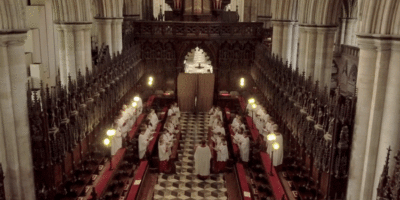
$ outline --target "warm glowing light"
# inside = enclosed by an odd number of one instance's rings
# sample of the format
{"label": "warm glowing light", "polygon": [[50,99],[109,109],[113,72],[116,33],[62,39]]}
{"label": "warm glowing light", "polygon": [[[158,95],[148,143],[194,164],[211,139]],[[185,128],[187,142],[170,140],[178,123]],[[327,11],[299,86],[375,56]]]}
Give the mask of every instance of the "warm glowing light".
{"label": "warm glowing light", "polygon": [[149,82],[148,82],[149,87],[150,86],[154,83],[150,80]]}
{"label": "warm glowing light", "polygon": [[107,138],[106,139],[105,138],[103,142],[107,147],[110,143],[110,140]]}
{"label": "warm glowing light", "polygon": [[107,131],[107,135],[110,136],[114,136],[116,132],[114,129],[111,129]]}
{"label": "warm glowing light", "polygon": [[149,81],[153,81],[153,77],[149,77]]}
{"label": "warm glowing light", "polygon": [[139,101],[141,99],[137,96],[135,96],[134,99],[135,102]]}
{"label": "warm glowing light", "polygon": [[276,135],[273,133],[271,133],[267,135],[267,140],[270,141],[275,141],[276,139]]}
{"label": "warm glowing light", "polygon": [[252,104],[252,108],[254,109],[258,106],[256,104]]}
{"label": "warm glowing light", "polygon": [[132,103],[132,107],[136,108],[137,104],[138,103],[134,102]]}
{"label": "warm glowing light", "polygon": [[276,142],[272,144],[272,146],[274,150],[278,150],[280,147],[279,143]]}
{"label": "warm glowing light", "polygon": [[243,88],[244,84],[245,80],[246,79],[242,78],[240,80],[240,86],[242,86]]}
{"label": "warm glowing light", "polygon": [[251,104],[255,103],[255,99],[253,98],[252,98],[248,100],[248,103]]}

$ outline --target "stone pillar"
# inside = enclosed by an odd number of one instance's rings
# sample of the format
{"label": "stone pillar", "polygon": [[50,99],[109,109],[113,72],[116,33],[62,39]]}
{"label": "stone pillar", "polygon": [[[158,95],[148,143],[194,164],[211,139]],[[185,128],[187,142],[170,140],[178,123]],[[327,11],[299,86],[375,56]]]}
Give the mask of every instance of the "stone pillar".
{"label": "stone pillar", "polygon": [[299,47],[303,47],[301,48],[299,48],[299,54],[298,58],[299,58],[298,62],[299,72],[301,73],[305,72],[306,59],[307,49],[305,48],[307,43],[307,35],[308,33],[307,28],[303,27],[304,26],[299,26],[299,33],[300,31],[299,38]]}
{"label": "stone pillar", "polygon": [[74,29],[73,25],[62,25],[62,26],[64,30],[65,52],[66,66],[68,75],[69,75],[73,78],[71,79],[76,79],[77,75],[77,70],[75,52],[75,45],[76,47]]}
{"label": "stone pillar", "polygon": [[[287,61],[290,65],[293,61],[292,54],[294,49],[292,48],[295,46],[294,42],[296,41],[297,44],[297,38],[293,38],[293,37],[297,37],[297,33],[295,36],[294,28],[295,22],[293,21],[292,21],[277,20],[273,21],[273,29],[272,48],[272,52],[280,56],[285,63]],[[297,54],[297,46],[296,48],[296,56]]]}
{"label": "stone pillar", "polygon": [[282,27],[282,23],[279,21],[274,21],[272,22],[273,26],[272,44],[272,53],[276,55],[282,56],[281,51],[282,53],[282,31],[283,31]]}
{"label": "stone pillar", "polygon": [[112,32],[113,46],[113,53],[117,54],[117,52],[121,53],[122,51],[123,46],[122,43],[122,26],[123,18],[119,19],[113,19],[111,23]]}
{"label": "stone pillar", "polygon": [[367,39],[359,38],[358,40],[360,48],[360,55],[357,80],[358,94],[356,109],[355,124],[353,135],[352,150],[350,159],[349,174],[347,194],[346,200],[360,200],[360,194],[364,169],[364,161],[366,149],[366,145],[369,126],[370,115],[374,84],[375,71],[375,67],[377,59],[377,51],[373,41]]}
{"label": "stone pillar", "polygon": [[61,83],[64,85],[68,85],[68,75],[74,80],[77,76],[79,71],[81,71],[82,75],[85,75],[87,66],[90,70],[92,65],[91,44],[91,24],[85,23],[74,23],[70,24],[61,24],[56,27],[59,33],[59,47],[60,73]]}
{"label": "stone pillar", "polygon": [[65,49],[66,51],[65,42],[65,38],[64,31],[61,25],[55,25],[58,33],[58,40],[59,54],[58,52],[59,60],[58,58],[59,62],[60,78],[61,82],[63,85],[67,85],[68,81],[68,72],[66,62]]}
{"label": "stone pillar", "polygon": [[320,86],[324,87],[327,86],[329,91],[331,80],[331,71],[333,59],[333,51],[335,35],[336,27],[327,28],[325,27],[317,27],[317,35],[316,54],[315,61],[314,80],[318,80],[320,82]]}
{"label": "stone pillar", "polygon": [[354,39],[354,31],[357,20],[358,19],[350,18],[344,18],[342,22],[343,24],[342,26],[343,44],[348,45],[354,45],[355,42],[353,41]]}
{"label": "stone pillar", "polygon": [[292,39],[291,60],[292,68],[295,69],[296,69],[297,64],[298,52],[299,34],[299,27],[297,22],[296,21],[293,25]]}
{"label": "stone pillar", "polygon": [[[305,69],[306,78],[308,78],[308,76],[311,76],[313,79],[315,67],[316,50],[317,42],[317,31],[315,27],[307,27],[308,30],[307,31],[306,41],[307,41],[305,49],[306,50],[305,55],[305,66],[302,68]],[[301,47],[299,48],[303,48],[305,47]]]}
{"label": "stone pillar", "polygon": [[292,47],[293,26],[294,22],[282,22],[283,27],[282,28],[282,48],[281,55],[284,62],[287,61],[290,63],[291,59]]}
{"label": "stone pillar", "polygon": [[108,45],[109,47],[110,54],[112,57],[113,48],[112,41],[112,30],[111,25],[112,19],[98,18],[97,19],[97,25],[99,29],[99,32],[98,37],[99,35],[98,41],[100,46],[104,45]]}
{"label": "stone pillar", "polygon": [[300,73],[303,69],[306,73],[306,77],[311,76],[314,81],[318,81],[329,89],[331,76],[331,69],[333,58],[333,50],[336,27],[301,26],[300,31],[300,46],[299,65]]}
{"label": "stone pillar", "polygon": [[[89,71],[92,71],[92,47],[91,34],[92,28],[89,26],[88,26],[84,29],[84,33],[85,53],[85,67],[88,67]],[[86,70],[85,71],[86,73]]]}
{"label": "stone pillar", "polygon": [[[387,41],[381,40],[376,40],[369,38],[365,38],[365,40],[370,40],[367,42],[373,42],[375,46],[376,50],[376,61],[374,64],[374,77],[373,81],[372,95],[369,118],[369,123],[365,125],[368,129],[366,136],[364,163],[362,178],[360,198],[363,199],[369,199],[372,195],[373,190],[377,188],[373,188],[375,169],[376,171],[376,165],[380,133],[381,133],[380,129],[382,124],[383,106],[385,99],[385,94],[387,82],[389,59],[390,61],[390,45]],[[358,66],[362,67],[361,65]]]}
{"label": "stone pillar", "polygon": [[[385,95],[384,101],[382,122],[380,132],[379,145],[377,155],[374,185],[372,186],[373,191],[372,196],[376,198],[377,190],[381,174],[382,173],[386,157],[387,149],[390,146],[393,151],[391,152],[397,152],[400,147],[399,140],[400,142],[400,124],[399,126],[400,118],[400,89],[400,81],[399,77],[400,71],[399,63],[400,57],[400,41],[391,41],[391,47],[390,58],[386,60],[388,65],[387,73],[387,77],[384,77],[383,83],[384,81],[386,86],[386,92],[384,89],[381,93],[385,92],[384,97]],[[395,162],[392,160],[396,153],[392,153],[391,156],[389,166],[390,170],[394,169]]]}
{"label": "stone pillar", "polygon": [[27,36],[25,31],[18,31],[20,33],[0,35],[0,79],[2,82],[0,89],[0,106],[2,122],[7,125],[3,127],[5,149],[7,149],[6,156],[7,163],[5,171],[5,180],[7,187],[7,199],[26,200],[35,200],[35,191],[33,169],[33,164],[31,150],[30,136],[28,116],[27,99],[26,93],[27,71],[25,60],[24,44]]}

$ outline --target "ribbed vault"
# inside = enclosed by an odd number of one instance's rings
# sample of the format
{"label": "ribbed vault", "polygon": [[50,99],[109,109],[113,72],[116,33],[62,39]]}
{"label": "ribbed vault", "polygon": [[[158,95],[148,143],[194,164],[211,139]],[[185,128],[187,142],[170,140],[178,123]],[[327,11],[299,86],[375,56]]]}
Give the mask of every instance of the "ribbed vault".
{"label": "ribbed vault", "polygon": [[298,0],[273,0],[272,5],[272,19],[279,20],[297,20],[298,16]]}
{"label": "ribbed vault", "polygon": [[299,24],[318,25],[337,25],[341,10],[342,2],[338,0],[299,0]]}
{"label": "ribbed vault", "polygon": [[53,11],[54,21],[59,23],[64,22],[92,22],[93,17],[91,8],[92,4],[91,5],[91,0],[53,0]]}
{"label": "ribbed vault", "polygon": [[110,18],[119,17],[123,17],[123,10],[124,0],[96,0],[96,1],[98,8],[98,13],[99,17],[104,18]]}
{"label": "ribbed vault", "polygon": [[25,9],[26,1],[24,0],[1,0],[0,3],[0,30],[10,30],[25,29],[26,25],[25,18]]}
{"label": "ribbed vault", "polygon": [[381,34],[400,35],[400,1],[396,0],[371,0],[369,1],[364,1],[360,7],[360,12],[361,10],[360,16],[362,16],[360,20],[359,31],[360,33],[371,34]]}

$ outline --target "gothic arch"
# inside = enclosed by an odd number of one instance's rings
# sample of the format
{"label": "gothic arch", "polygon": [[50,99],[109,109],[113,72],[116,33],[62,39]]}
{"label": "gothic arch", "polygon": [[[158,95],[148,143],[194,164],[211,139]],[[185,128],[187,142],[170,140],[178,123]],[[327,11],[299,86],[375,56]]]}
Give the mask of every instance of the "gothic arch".
{"label": "gothic arch", "polygon": [[379,34],[396,35],[400,35],[400,1],[390,1],[372,0],[370,1],[363,1],[362,5],[360,5],[360,14],[359,12],[360,19],[359,32],[367,34]]}
{"label": "gothic arch", "polygon": [[92,2],[89,0],[53,0],[53,11],[54,21],[58,23],[61,22],[91,22],[93,21],[92,10]]}
{"label": "gothic arch", "polygon": [[26,1],[22,0],[5,0],[0,2],[0,29],[7,30],[13,30],[24,29],[26,28],[25,15],[25,9]]}
{"label": "gothic arch", "polygon": [[342,2],[338,0],[300,0],[299,5],[299,24],[318,25],[337,25],[339,18],[341,10]]}
{"label": "gothic arch", "polygon": [[275,0],[273,4],[272,5],[274,11],[272,14],[272,18],[278,20],[297,20],[298,16],[297,17],[298,13],[298,0]]}
{"label": "gothic arch", "polygon": [[189,42],[181,45],[180,51],[177,51],[177,59],[178,63],[177,64],[178,70],[182,70],[184,69],[183,64],[185,57],[189,51],[190,52],[193,49],[197,47],[198,47],[204,50],[210,58],[211,64],[214,68],[214,69],[217,67],[216,54],[212,49],[212,48],[210,45],[203,42]]}

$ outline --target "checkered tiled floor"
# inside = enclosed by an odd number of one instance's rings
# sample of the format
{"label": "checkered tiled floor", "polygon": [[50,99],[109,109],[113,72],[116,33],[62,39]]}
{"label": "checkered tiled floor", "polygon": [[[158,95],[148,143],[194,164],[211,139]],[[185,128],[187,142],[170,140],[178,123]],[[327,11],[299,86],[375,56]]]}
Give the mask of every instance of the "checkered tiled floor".
{"label": "checkered tiled floor", "polygon": [[177,200],[184,199],[206,199],[210,200],[223,199],[227,199],[227,191],[223,177],[223,174],[212,174],[208,180],[203,181],[197,178],[194,172],[194,147],[200,143],[203,138],[207,140],[207,128],[209,117],[207,113],[198,113],[197,115],[190,113],[181,113],[181,123],[182,137],[180,142],[181,148],[179,152],[179,160],[176,164],[176,168],[177,174],[168,175],[164,174],[159,174],[158,181],[155,187],[154,196],[154,200],[169,199]]}

